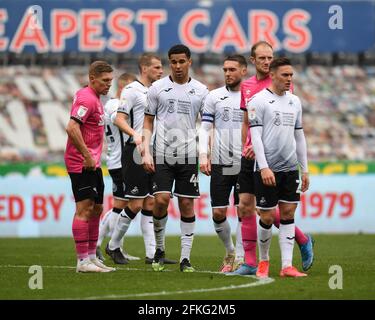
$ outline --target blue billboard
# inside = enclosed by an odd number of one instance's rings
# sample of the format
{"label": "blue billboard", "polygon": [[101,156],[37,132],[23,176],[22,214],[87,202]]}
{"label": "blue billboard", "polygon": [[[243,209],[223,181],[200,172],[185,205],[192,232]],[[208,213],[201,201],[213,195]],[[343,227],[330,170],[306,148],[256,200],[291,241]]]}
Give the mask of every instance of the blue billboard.
{"label": "blue billboard", "polygon": [[79,52],[113,52],[117,53],[153,51],[166,52],[169,47],[177,43],[183,43],[189,46],[194,53],[209,52],[220,53],[229,51],[248,52],[251,45],[260,40],[265,40],[271,43],[275,49],[293,53],[313,52],[359,52],[373,48],[375,37],[374,1],[295,1],[207,0],[162,0],[158,1],[132,0],[111,0],[107,1],[85,0],[1,0],[0,5],[0,51],[20,53],[24,52],[55,53],[72,51]]}

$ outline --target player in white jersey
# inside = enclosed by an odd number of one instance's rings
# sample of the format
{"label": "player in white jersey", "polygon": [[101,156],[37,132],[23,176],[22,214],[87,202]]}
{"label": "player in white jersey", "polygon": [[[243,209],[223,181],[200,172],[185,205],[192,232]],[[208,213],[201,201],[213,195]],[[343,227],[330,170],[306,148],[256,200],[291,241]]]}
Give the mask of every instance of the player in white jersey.
{"label": "player in white jersey", "polygon": [[[232,189],[234,190],[234,205],[238,206],[239,201],[238,194],[236,189],[238,174],[240,170],[242,146],[241,141],[241,130],[243,113],[240,109],[240,101],[241,97],[240,86],[242,78],[247,74],[247,63],[245,58],[241,55],[233,55],[227,57],[224,61],[223,68],[225,80],[225,86],[211,91],[206,97],[204,107],[199,137],[200,163],[200,168],[201,172],[211,177],[210,182],[210,193],[213,216],[214,227],[217,234],[225,246],[226,252],[220,271],[224,273],[233,271],[236,266],[243,262],[244,254],[242,243],[240,218],[239,218],[236,235],[236,249],[234,246],[231,235],[231,228],[226,218],[227,210],[230,204],[229,199]],[[211,146],[211,154],[209,151],[209,146]],[[210,140],[213,134],[213,138],[210,142]]]}
{"label": "player in white jersey", "polygon": [[[105,135],[107,146],[107,155],[106,160],[109,173],[112,179],[113,204],[113,208],[106,212],[102,218],[99,227],[99,233],[96,251],[96,254],[99,259],[103,261],[105,260],[100,249],[102,242],[106,236],[111,236],[118,214],[126,207],[127,201],[125,197],[125,189],[124,178],[122,174],[121,155],[122,141],[127,138],[113,123],[116,117],[118,107],[120,103],[120,96],[123,88],[130,83],[136,80],[136,76],[128,73],[124,73],[117,79],[117,89],[115,98],[108,100],[104,107],[105,121]],[[138,260],[139,258],[131,256],[125,253],[128,259],[133,260]]]}
{"label": "player in white jersey", "polygon": [[[124,264],[128,262],[121,251],[121,242],[129,227],[131,222],[141,210],[143,223],[141,223],[142,231],[144,239],[146,252],[146,263],[151,263],[155,252],[155,241],[152,216],[152,210],[154,203],[154,199],[150,196],[151,190],[151,177],[144,169],[141,163],[141,154],[136,146],[141,146],[142,138],[142,130],[147,91],[151,83],[159,79],[163,72],[162,66],[160,58],[150,53],[146,53],[140,56],[139,61],[140,79],[133,82],[128,85],[122,90],[120,102],[114,123],[118,128],[127,135],[127,139],[123,144],[122,157],[121,161],[122,165],[122,171],[125,178],[125,196],[128,200],[128,204],[118,216],[111,239],[106,248],[106,252],[113,260],[117,264]],[[168,261],[171,263],[176,263],[176,261]]]}
{"label": "player in white jersey", "polygon": [[[145,110],[144,127],[144,167],[149,172],[154,172],[153,179],[153,193],[155,197],[155,204],[153,212],[156,243],[156,250],[152,266],[155,271],[160,271],[164,270],[165,244],[165,231],[168,215],[167,210],[172,192],[172,186],[175,181],[175,187],[173,193],[177,196],[181,215],[181,247],[180,268],[181,272],[194,272],[190,262],[190,256],[193,240],[195,223],[194,204],[194,198],[199,198],[198,173],[197,164],[196,123],[198,115],[202,111],[205,98],[209,90],[200,82],[189,77],[189,69],[192,63],[190,49],[183,45],[175,45],[168,51],[168,55],[171,71],[171,75],[153,83],[148,92],[148,103]],[[156,128],[153,151],[153,156],[149,149],[150,141],[154,125],[154,118],[156,118]]]}
{"label": "player in white jersey", "polygon": [[[269,250],[272,234],[272,226],[276,207],[279,206],[280,212],[279,243],[281,251],[282,267],[280,277],[301,277],[307,274],[299,272],[292,264],[295,230],[294,216],[300,197],[300,193],[308,190],[309,183],[306,142],[302,126],[302,109],[300,99],[289,91],[293,74],[293,69],[288,58],[279,58],[273,60],[270,66],[270,74],[272,81],[270,87],[261,91],[250,100],[247,107],[253,146],[256,158],[255,187],[256,202],[260,215],[260,221],[258,231],[258,242],[261,260],[258,266],[257,277],[268,277],[269,269]],[[299,176],[298,165],[302,171],[301,179]]]}

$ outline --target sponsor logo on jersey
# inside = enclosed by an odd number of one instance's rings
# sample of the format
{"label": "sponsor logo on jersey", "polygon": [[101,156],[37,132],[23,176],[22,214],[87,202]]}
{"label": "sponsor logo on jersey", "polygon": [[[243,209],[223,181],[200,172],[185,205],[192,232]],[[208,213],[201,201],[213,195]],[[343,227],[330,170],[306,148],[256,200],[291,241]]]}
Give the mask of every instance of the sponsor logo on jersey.
{"label": "sponsor logo on jersey", "polygon": [[189,94],[194,95],[195,93],[195,89],[194,88],[190,90],[189,93]]}
{"label": "sponsor logo on jersey", "polygon": [[263,197],[261,197],[260,203],[261,205],[265,205],[266,203],[266,199]]}
{"label": "sponsor logo on jersey", "polygon": [[274,100],[269,101],[270,104],[272,104],[276,101]]}
{"label": "sponsor logo on jersey", "polygon": [[164,89],[164,92],[170,92],[168,91],[172,90],[171,86],[170,88]]}
{"label": "sponsor logo on jersey", "polygon": [[225,96],[219,99],[222,100],[222,101],[230,97],[227,96]]}

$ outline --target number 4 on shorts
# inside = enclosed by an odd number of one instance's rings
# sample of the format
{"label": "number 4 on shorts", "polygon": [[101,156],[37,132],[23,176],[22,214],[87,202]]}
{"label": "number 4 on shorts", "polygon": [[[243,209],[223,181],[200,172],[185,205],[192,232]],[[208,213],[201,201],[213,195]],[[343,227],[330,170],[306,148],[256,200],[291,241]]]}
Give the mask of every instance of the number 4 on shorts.
{"label": "number 4 on shorts", "polygon": [[195,174],[193,174],[190,179],[190,183],[193,183],[194,185],[194,187],[196,187],[199,181],[198,180],[198,176]]}

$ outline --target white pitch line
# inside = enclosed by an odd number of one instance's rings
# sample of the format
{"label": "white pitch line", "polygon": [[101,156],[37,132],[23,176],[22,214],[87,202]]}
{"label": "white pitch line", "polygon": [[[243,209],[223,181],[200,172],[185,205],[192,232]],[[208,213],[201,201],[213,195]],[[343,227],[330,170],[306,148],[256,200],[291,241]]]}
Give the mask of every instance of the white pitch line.
{"label": "white pitch line", "polygon": [[[88,300],[111,299],[138,298],[146,297],[159,296],[174,295],[190,293],[201,293],[232,290],[241,289],[260,286],[269,284],[275,281],[273,278],[268,278],[260,279],[255,276],[249,275],[244,276],[236,276],[244,278],[244,277],[251,278],[258,281],[240,285],[233,285],[221,287],[211,288],[205,288],[186,290],[172,291],[150,292],[134,294],[115,295],[93,296],[89,297],[71,298],[64,298],[61,300]],[[29,268],[29,265],[0,265],[0,268]],[[69,266],[42,266],[42,268],[70,269],[75,269],[75,267]],[[149,271],[155,272],[152,270],[143,269],[135,268],[118,268],[119,270],[130,271]],[[203,273],[218,274],[225,275],[219,272],[209,271],[201,270],[203,271],[196,271],[193,273]],[[171,270],[165,270],[162,272],[169,271],[173,271]]]}
{"label": "white pitch line", "polygon": [[111,299],[138,298],[144,297],[174,295],[180,294],[195,293],[202,293],[222,291],[240,289],[255,287],[272,283],[275,280],[272,278],[267,278],[263,279],[257,279],[258,281],[246,284],[238,285],[233,285],[221,287],[213,288],[206,288],[187,290],[173,291],[169,291],[154,292],[134,294],[120,295],[116,295],[96,296],[81,298],[65,298],[68,300],[92,300]]}

